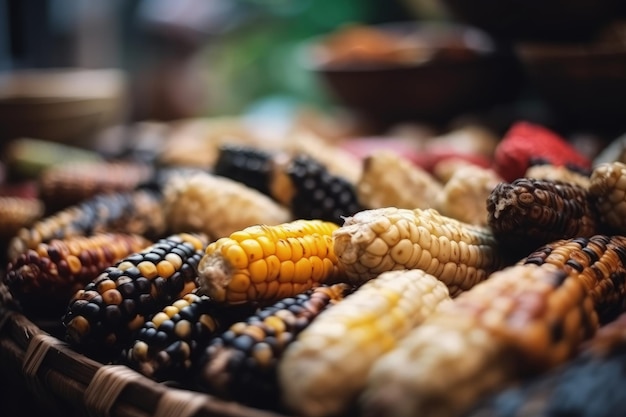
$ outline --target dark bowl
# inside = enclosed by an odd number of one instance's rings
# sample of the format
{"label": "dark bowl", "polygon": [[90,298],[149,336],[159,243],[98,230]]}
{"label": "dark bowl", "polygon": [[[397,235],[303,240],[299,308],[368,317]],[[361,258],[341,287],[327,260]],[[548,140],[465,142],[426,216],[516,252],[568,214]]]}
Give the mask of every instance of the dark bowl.
{"label": "dark bowl", "polygon": [[[315,39],[306,45],[305,66],[315,72],[332,97],[340,104],[369,120],[391,123],[399,121],[412,120],[440,123],[461,114],[485,109],[500,102],[511,100],[517,93],[519,69],[512,54],[500,48],[489,35],[478,29],[464,25],[437,23],[398,23],[372,26],[368,30],[380,31],[384,34],[416,40],[426,52],[415,51],[386,54],[382,59],[369,60],[348,52],[340,59],[328,59],[328,53],[319,55],[319,48],[327,43],[333,34]],[[391,55],[396,57],[387,59]]]}
{"label": "dark bowl", "polygon": [[622,0],[471,0],[441,0],[453,15],[462,21],[482,28],[497,37],[515,40],[567,40],[571,41],[587,39],[614,19],[621,6]]}
{"label": "dark bowl", "polygon": [[519,45],[517,49],[520,60],[527,75],[530,84],[536,93],[564,124],[574,127],[615,129],[619,130],[626,128],[626,44],[593,42],[581,44],[550,44],[524,43]]}

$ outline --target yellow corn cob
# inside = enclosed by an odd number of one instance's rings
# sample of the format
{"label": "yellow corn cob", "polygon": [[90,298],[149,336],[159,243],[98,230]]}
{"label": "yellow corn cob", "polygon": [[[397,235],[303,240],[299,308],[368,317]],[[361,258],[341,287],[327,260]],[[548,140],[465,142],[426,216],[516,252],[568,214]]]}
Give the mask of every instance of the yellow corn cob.
{"label": "yellow corn cob", "polygon": [[368,156],[364,161],[362,175],[357,184],[357,193],[359,201],[366,207],[372,209],[384,207],[394,207],[410,209],[417,208],[427,208],[434,207],[437,195],[442,191],[442,185],[426,171],[394,152],[388,151],[381,151]]}
{"label": "yellow corn cob", "polygon": [[598,165],[593,170],[591,176],[589,189],[600,216],[600,221],[610,228],[616,233],[622,233],[626,232],[626,164],[619,162],[612,162]]}
{"label": "yellow corn cob", "polygon": [[417,209],[412,210],[389,207],[373,210],[366,210],[346,219],[344,225],[333,233],[335,253],[339,264],[353,284],[360,284],[386,271],[401,269],[421,269],[443,281],[448,287],[452,296],[470,288],[486,278],[488,274],[500,268],[503,262],[498,253],[496,242],[489,229],[464,223],[441,215],[434,209],[423,210]]}
{"label": "yellow corn cob", "polygon": [[316,284],[324,282],[338,274],[337,260],[333,251],[331,233],[339,227],[334,223],[317,220],[296,220],[292,222],[273,226],[265,225],[255,225],[233,233],[208,245],[198,267],[199,283],[199,294],[208,295],[220,302],[237,303],[258,300],[270,301],[294,295],[309,289]]}
{"label": "yellow corn cob", "polygon": [[364,284],[342,302],[337,304],[320,314],[297,338],[286,350],[278,369],[280,387],[286,406],[298,415],[312,417],[340,415],[349,409],[365,384],[365,379],[373,361],[382,354],[392,349],[402,337],[450,299],[446,286],[434,277],[420,270],[388,271]]}
{"label": "yellow corn cob", "polygon": [[173,175],[166,183],[164,187],[164,208],[170,231],[174,233],[186,231],[201,232],[208,235],[211,239],[217,239],[254,224],[262,224],[275,225],[291,220],[291,215],[288,209],[280,205],[267,196],[234,180],[209,174],[204,172],[196,172],[189,174]]}
{"label": "yellow corn cob", "polygon": [[563,363],[573,357],[582,342],[594,334],[600,323],[598,312],[607,312],[620,307],[624,298],[625,256],[624,246],[626,239],[598,235],[588,239],[563,240],[539,249],[519,264],[493,273],[488,279],[444,306],[405,338],[395,350],[383,356],[374,364],[361,404],[367,416],[407,416],[422,415],[446,417],[459,415],[481,396],[489,394],[526,375],[539,373]]}
{"label": "yellow corn cob", "polygon": [[486,206],[486,201],[494,187],[503,180],[493,169],[487,169],[474,165],[467,164],[458,168],[444,186],[441,192],[437,195],[435,207],[445,216],[451,217],[463,222],[483,226],[487,226],[488,222],[488,218]]}

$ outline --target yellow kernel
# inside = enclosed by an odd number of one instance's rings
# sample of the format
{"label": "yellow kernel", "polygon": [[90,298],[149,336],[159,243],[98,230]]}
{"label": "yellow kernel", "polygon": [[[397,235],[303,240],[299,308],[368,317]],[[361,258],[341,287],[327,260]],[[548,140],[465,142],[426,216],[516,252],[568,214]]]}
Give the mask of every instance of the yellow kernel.
{"label": "yellow kernel", "polygon": [[281,299],[295,295],[293,284],[289,283],[281,283],[278,289],[278,292],[276,296],[277,299]]}
{"label": "yellow kernel", "polygon": [[118,305],[121,303],[123,299],[121,294],[120,293],[117,289],[109,289],[102,294],[102,298],[105,304],[110,305]]}
{"label": "yellow kernel", "polygon": [[269,255],[265,260],[267,265],[268,272],[267,270],[267,280],[269,281],[274,280],[278,277],[280,273],[281,263],[277,256],[273,255]]}
{"label": "yellow kernel", "polygon": [[311,278],[312,272],[311,262],[306,258],[302,258],[295,263],[295,272],[293,278],[293,282],[299,283],[303,283],[307,281]]}
{"label": "yellow kernel", "polygon": [[265,318],[263,322],[277,333],[285,332],[286,328],[285,323],[279,318],[275,316],[267,316],[269,317]]}
{"label": "yellow kernel", "polygon": [[156,328],[159,328],[161,324],[167,320],[169,320],[169,317],[166,313],[162,312],[157,312],[152,319],[152,323],[154,324]]}
{"label": "yellow kernel", "polygon": [[204,242],[197,236],[192,234],[186,233],[180,233],[179,236],[181,237],[182,241],[189,243],[193,246],[195,250],[200,250],[204,249]]}
{"label": "yellow kernel", "polygon": [[246,274],[242,273],[236,273],[232,278],[228,285],[228,289],[232,292],[245,293],[250,285],[250,279]]}
{"label": "yellow kernel", "polygon": [[181,297],[192,292],[193,291],[197,288],[197,283],[193,280],[192,280],[185,283],[183,288],[179,294],[177,296]]}
{"label": "yellow kernel", "polygon": [[288,241],[286,240],[281,239],[276,242],[276,249],[275,253],[278,258],[281,262],[285,261],[290,260],[292,256],[292,252],[291,247]]}
{"label": "yellow kernel", "polygon": [[170,318],[172,317],[180,311],[178,308],[171,305],[170,306],[166,306],[163,310],[164,313]]}
{"label": "yellow kernel", "polygon": [[145,318],[143,315],[137,314],[128,324],[127,326],[129,330],[133,331],[137,330],[142,327],[145,323]]}
{"label": "yellow kernel", "polygon": [[156,266],[154,263],[147,261],[143,261],[138,264],[137,267],[143,276],[149,279],[151,279],[155,278],[158,274]]}
{"label": "yellow kernel", "polygon": [[280,285],[279,281],[275,280],[277,281],[272,281],[267,284],[267,289],[264,293],[264,299],[275,299],[278,293],[278,292]]}
{"label": "yellow kernel", "polygon": [[190,305],[189,304],[185,299],[181,298],[173,302],[171,306],[178,309],[179,310],[181,310],[186,307]]}
{"label": "yellow kernel", "polygon": [[162,260],[156,265],[156,269],[158,276],[160,276],[164,278],[168,278],[172,276],[176,271],[173,264],[170,262],[166,260]]}
{"label": "yellow kernel", "polygon": [[323,260],[322,258],[324,270],[324,277],[329,277],[333,275],[335,271],[335,264],[328,258],[324,258]]}
{"label": "yellow kernel", "polygon": [[70,254],[76,256],[80,255],[83,249],[78,241],[70,241],[67,243],[67,247]]}
{"label": "yellow kernel", "polygon": [[302,243],[303,253],[303,257],[308,258],[313,255],[317,254],[317,249],[314,241],[311,235],[305,235],[298,240]]}
{"label": "yellow kernel", "polygon": [[275,254],[276,248],[274,243],[269,237],[265,236],[260,236],[255,239],[257,240],[263,251],[263,257],[267,257]]}
{"label": "yellow kernel", "polygon": [[81,316],[75,316],[68,324],[68,330],[71,334],[74,339],[78,340],[82,339],[82,337],[90,332],[90,323],[85,317]]}
{"label": "yellow kernel", "polygon": [[119,270],[124,271],[130,268],[134,268],[134,264],[132,262],[128,261],[122,261],[117,267]]}
{"label": "yellow kernel", "polygon": [[175,270],[177,270],[181,268],[183,263],[183,261],[180,256],[174,253],[169,253],[165,255],[164,259],[165,260],[160,262],[162,262],[166,261],[170,263]]}
{"label": "yellow kernel", "polygon": [[291,248],[292,253],[291,260],[295,262],[302,258],[304,255],[304,249],[302,243],[299,239],[293,238],[288,238],[287,240]]}
{"label": "yellow kernel", "polygon": [[134,360],[143,362],[143,361],[147,360],[149,347],[148,347],[147,343],[146,343],[142,341],[137,341],[134,345],[132,349],[132,355]]}
{"label": "yellow kernel", "polygon": [[287,261],[281,262],[280,271],[278,281],[282,283],[287,282],[292,282],[295,272],[295,263],[289,260]]}
{"label": "yellow kernel", "polygon": [[259,299],[259,293],[256,287],[256,284],[254,285],[249,286],[246,295],[248,300],[255,300]]}
{"label": "yellow kernel", "polygon": [[233,233],[229,236],[229,238],[238,242],[241,242],[247,239],[251,239],[251,234],[244,230],[240,231],[237,231]]}
{"label": "yellow kernel", "polygon": [[314,282],[319,282],[325,279],[324,272],[324,265],[322,260],[317,256],[313,256],[309,259],[311,266],[311,277]]}
{"label": "yellow kernel", "polygon": [[263,258],[263,250],[259,242],[253,239],[247,239],[240,242],[240,245],[247,255],[249,262],[252,262]]}
{"label": "yellow kernel", "polygon": [[227,295],[227,302],[235,304],[239,303],[243,303],[248,301],[248,296],[246,292],[229,292]]}
{"label": "yellow kernel", "polygon": [[238,269],[245,269],[248,265],[248,259],[247,255],[242,247],[238,245],[233,245],[227,248],[224,254],[226,259],[229,261],[233,268]]}
{"label": "yellow kernel", "polygon": [[191,324],[188,320],[182,320],[177,323],[176,324],[174,328],[174,333],[180,338],[185,339],[190,337],[192,328]]}
{"label": "yellow kernel", "polygon": [[266,261],[262,259],[253,262],[249,264],[248,270],[250,274],[250,280],[255,283],[263,282],[267,280],[268,272],[268,267]]}
{"label": "yellow kernel", "polygon": [[110,279],[106,279],[97,284],[97,291],[101,294],[102,294],[108,290],[117,288],[116,287],[116,285],[114,281]]}
{"label": "yellow kernel", "polygon": [[313,235],[314,242],[317,248],[316,251],[317,255],[321,258],[325,257],[327,255],[328,251],[328,247],[327,242],[324,238],[324,237],[318,234],[314,234],[316,235]]}

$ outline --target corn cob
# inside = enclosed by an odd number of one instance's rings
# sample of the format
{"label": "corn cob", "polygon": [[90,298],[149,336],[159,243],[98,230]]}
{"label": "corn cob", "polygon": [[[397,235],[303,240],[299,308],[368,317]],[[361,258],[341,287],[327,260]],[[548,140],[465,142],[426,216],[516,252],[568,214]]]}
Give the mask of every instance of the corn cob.
{"label": "corn cob", "polygon": [[575,184],[589,190],[590,182],[590,172],[584,172],[576,167],[569,167],[564,165],[560,166],[554,165],[547,162],[541,162],[537,161],[532,163],[527,169],[524,175],[526,178],[542,179],[553,181],[558,181]]}
{"label": "corn cob", "polygon": [[213,174],[226,177],[239,182],[260,192],[267,196],[271,196],[270,186],[273,176],[274,164],[273,159],[275,155],[266,150],[255,147],[236,144],[223,144],[219,149],[218,157],[213,170]]}
{"label": "corn cob", "polygon": [[386,271],[401,269],[420,269],[435,276],[447,285],[452,296],[470,288],[487,277],[492,272],[500,268],[504,262],[497,250],[496,242],[490,230],[483,227],[466,224],[441,215],[433,209],[422,210],[418,209],[411,210],[389,207],[380,209],[366,210],[346,219],[343,225],[333,233],[334,249],[339,265],[353,284],[360,284]]}
{"label": "corn cob", "polygon": [[486,207],[486,202],[493,189],[502,181],[501,177],[491,169],[487,169],[472,165],[467,165],[458,168],[452,176],[443,187],[442,191],[437,195],[435,207],[442,214],[466,223],[484,226],[488,226],[488,219]]}
{"label": "corn cob", "polygon": [[65,307],[74,294],[98,276],[104,269],[125,257],[148,246],[150,242],[142,236],[110,233],[100,233],[89,237],[77,236],[65,240],[53,239],[49,244],[41,243],[34,249],[30,249],[8,264],[5,282],[25,310],[44,312],[49,316],[57,312],[60,306]]}
{"label": "corn cob", "polygon": [[210,296],[219,302],[236,303],[255,301],[272,301],[291,296],[307,290],[318,284],[328,281],[338,275],[337,259],[334,254],[331,233],[339,227],[334,223],[317,220],[299,220],[274,226],[262,225],[251,226],[209,244],[198,267],[199,292]]}
{"label": "corn cob", "polygon": [[358,199],[355,186],[343,177],[331,174],[326,167],[316,160],[304,154],[300,154],[283,161],[277,160],[276,174],[271,186],[272,197],[289,207],[294,218],[303,219],[316,219],[334,222],[339,222],[343,216],[348,216],[360,211],[362,207]]}
{"label": "corn cob", "polygon": [[3,241],[8,241],[22,228],[31,226],[36,221],[40,219],[44,213],[44,206],[42,201],[38,199],[10,196],[0,196],[0,239]]}
{"label": "corn cob", "polygon": [[577,237],[589,237],[599,232],[598,216],[588,191],[578,185],[547,180],[527,178],[519,178],[510,183],[503,182],[496,186],[487,200],[488,223],[500,244],[510,253],[523,257],[540,246],[555,240]]}
{"label": "corn cob", "polygon": [[74,206],[69,207],[53,215],[45,217],[34,223],[31,227],[20,229],[15,237],[10,241],[8,251],[9,259],[15,259],[19,254],[24,253],[29,249],[36,249],[39,244],[48,242],[53,239],[63,239],[75,236],[86,236],[100,232],[109,232],[122,231],[126,233],[142,235],[150,239],[160,236],[165,231],[165,221],[161,205],[161,197],[156,193],[146,190],[138,190],[130,192],[99,195]]}
{"label": "corn cob", "polygon": [[290,155],[306,155],[319,162],[326,167],[331,174],[337,176],[344,178],[352,184],[356,184],[362,173],[362,163],[361,159],[350,152],[331,142],[325,137],[323,138],[308,131],[298,131],[290,135],[281,148]]}
{"label": "corn cob", "polygon": [[215,303],[210,297],[189,293],[178,299],[163,309],[144,324],[138,332],[130,348],[123,352],[124,363],[146,376],[160,382],[168,380],[184,381],[189,379],[191,367],[198,361],[198,357],[206,346],[211,338],[239,319],[252,313],[252,307],[226,308]]}
{"label": "corn cob", "polygon": [[626,383],[624,368],[626,361],[625,342],[626,316],[622,315],[618,320],[601,328],[580,355],[571,362],[548,373],[525,381],[519,386],[511,387],[480,402],[466,416],[471,417],[488,416],[495,417],[557,417],[564,416],[599,417],[613,417],[623,414],[623,388]]}
{"label": "corn cob", "polygon": [[198,384],[201,389],[224,398],[263,408],[276,408],[279,403],[279,395],[276,368],[286,348],[294,341],[298,334],[315,320],[321,312],[339,302],[353,289],[343,282],[329,286],[323,285],[294,296],[283,299],[274,304],[261,309],[255,314],[245,320],[233,324],[227,331],[211,340],[199,362]]}
{"label": "corn cob", "polygon": [[66,339],[76,348],[92,355],[100,355],[119,354],[121,348],[131,341],[131,337],[145,322],[151,316],[178,298],[183,296],[196,288],[196,268],[207,243],[203,236],[181,233],[164,238],[139,252],[129,255],[113,266],[107,268],[96,278],[76,293],[70,302],[63,318],[63,323],[66,328]]}
{"label": "corn cob", "polygon": [[442,185],[430,174],[407,159],[392,151],[380,151],[365,158],[363,165],[363,173],[357,184],[357,193],[359,201],[367,208],[372,209],[386,207],[394,207],[410,209],[417,208],[430,208],[435,206],[436,197],[442,190]]}
{"label": "corn cob", "polygon": [[260,192],[228,178],[216,176],[205,172],[198,172],[190,175],[173,175],[164,187],[164,206],[169,230],[174,233],[188,231],[200,232],[206,234],[212,239],[217,239],[254,224],[262,224],[275,225],[291,220],[291,216],[288,210]]}
{"label": "corn cob", "polygon": [[350,409],[365,384],[365,379],[374,360],[391,349],[413,328],[438,309],[441,304],[451,300],[446,286],[436,278],[420,270],[388,271],[364,284],[342,302],[320,315],[309,327],[299,334],[294,343],[288,347],[278,367],[278,373],[284,400],[288,408],[301,416],[314,417],[341,415]]}
{"label": "corn cob", "polygon": [[135,189],[152,175],[152,170],[150,166],[142,164],[120,160],[120,161],[77,162],[55,165],[44,170],[39,177],[39,187],[40,197],[45,204],[48,213],[52,213],[90,198],[102,193],[121,192],[129,192]]}
{"label": "corn cob", "polygon": [[468,409],[481,396],[490,394],[524,376],[544,372],[572,358],[583,341],[594,334],[600,323],[598,311],[611,311],[622,304],[626,274],[624,263],[624,240],[599,235],[588,239],[573,239],[555,243],[549,250],[541,248],[519,264],[505,268],[490,275],[488,279],[444,306],[404,339],[395,350],[384,356],[374,364],[361,404],[367,415],[399,417],[413,415],[456,416]]}
{"label": "corn cob", "polygon": [[615,233],[622,233],[626,232],[626,164],[619,162],[599,164],[592,171],[589,188],[595,205],[599,213],[600,219],[604,226],[611,229]]}

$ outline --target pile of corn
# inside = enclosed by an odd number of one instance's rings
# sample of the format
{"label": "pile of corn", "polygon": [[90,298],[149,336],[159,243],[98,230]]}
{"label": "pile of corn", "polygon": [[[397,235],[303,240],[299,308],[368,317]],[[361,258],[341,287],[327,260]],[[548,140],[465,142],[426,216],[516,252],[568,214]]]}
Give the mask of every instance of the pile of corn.
{"label": "pile of corn", "polygon": [[[626,376],[593,371],[605,361],[625,364],[615,352],[626,345],[626,321],[621,317],[626,301],[626,165],[617,158],[594,164],[558,138],[557,154],[533,142],[553,133],[525,123],[513,127],[495,148],[491,168],[451,158],[426,169],[396,153],[381,151],[356,162],[338,149],[336,157],[306,152],[303,148],[267,148],[253,142],[216,143],[209,167],[154,155],[150,161],[128,157],[114,161],[81,161],[78,176],[69,173],[76,165],[42,167],[37,175],[41,197],[0,199],[0,219],[11,226],[7,241],[1,302],[30,316],[59,317],[65,329],[64,339],[74,350],[105,363],[126,365],[144,376],[254,407],[305,417],[359,416],[413,416],[512,415],[589,415],[602,409],[589,389],[580,399],[540,393],[536,387],[552,383],[549,393],[556,393],[569,382],[561,374],[569,372],[580,379],[592,374],[614,387]],[[618,407],[606,398],[606,411]]]}

